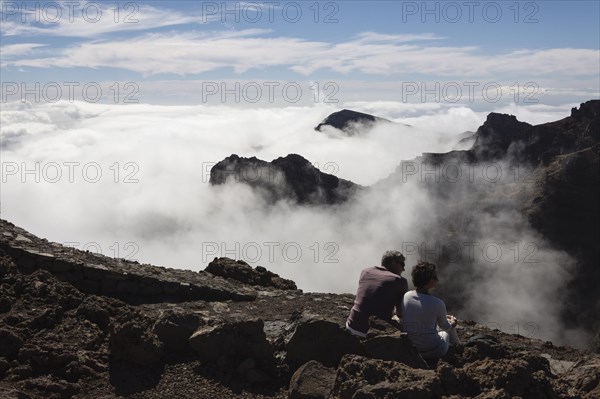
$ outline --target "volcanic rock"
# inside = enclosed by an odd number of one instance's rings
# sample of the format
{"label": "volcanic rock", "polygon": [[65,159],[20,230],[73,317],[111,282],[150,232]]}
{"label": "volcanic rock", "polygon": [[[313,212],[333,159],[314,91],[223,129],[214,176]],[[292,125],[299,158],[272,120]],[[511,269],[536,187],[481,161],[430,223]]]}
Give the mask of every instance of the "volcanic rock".
{"label": "volcanic rock", "polygon": [[384,118],[377,117],[372,115],[346,109],[332,113],[328,116],[320,123],[314,129],[321,132],[324,126],[330,126],[345,132],[348,136],[352,136],[360,134],[371,127],[376,123],[383,122],[388,123],[392,123],[392,122]]}
{"label": "volcanic rock", "polygon": [[336,369],[326,367],[317,361],[311,360],[303,365],[295,372],[290,381],[289,395],[289,399],[324,399],[328,397],[333,387],[336,374]]}
{"label": "volcanic rock", "polygon": [[363,188],[351,182],[323,172],[314,167],[308,160],[297,154],[292,154],[276,159],[270,163],[256,158],[243,158],[234,154],[213,166],[210,173],[210,184],[219,185],[231,181],[248,185],[261,193],[269,203],[285,200],[300,204],[313,205],[331,205],[345,202]]}
{"label": "volcanic rock", "polygon": [[292,280],[285,279],[261,266],[253,268],[242,260],[234,261],[228,258],[216,258],[206,267],[205,271],[217,276],[233,279],[249,285],[256,286],[272,287],[285,290],[297,290],[296,284]]}
{"label": "volcanic rock", "polygon": [[153,366],[159,363],[162,359],[164,348],[157,336],[148,327],[149,320],[142,318],[142,320],[135,320],[125,321],[121,323],[117,322],[112,328],[109,340],[109,346],[111,354],[114,359],[126,362],[130,362],[142,366]]}
{"label": "volcanic rock", "polygon": [[413,368],[418,368],[427,369],[429,366],[419,354],[405,333],[395,332],[397,333],[386,335],[381,335],[364,340],[364,344],[367,355],[372,358],[386,360],[391,360],[405,364]]}
{"label": "volcanic rock", "polygon": [[263,328],[263,320],[258,320],[231,322],[221,322],[217,324],[204,326],[197,330],[189,339],[190,346],[198,355],[201,361],[215,365],[221,370],[227,373],[233,374],[244,380],[255,383],[268,381],[272,378],[275,371],[275,361],[271,344],[267,340]]}
{"label": "volcanic rock", "polygon": [[342,399],[365,398],[400,398],[404,397],[430,399],[442,396],[442,387],[441,382],[435,371],[429,370],[414,369],[403,364],[391,361],[376,360],[354,355],[347,355],[342,358],[337,371],[333,392],[334,397]]}
{"label": "volcanic rock", "polygon": [[315,360],[328,367],[337,367],[342,357],[346,354],[364,354],[365,350],[359,339],[340,326],[336,323],[327,320],[317,319],[307,316],[297,322],[296,328],[287,341],[285,346],[287,354],[287,361],[295,368],[311,360]]}
{"label": "volcanic rock", "polygon": [[203,321],[196,314],[184,312],[179,310],[168,310],[163,313],[152,327],[152,331],[157,337],[165,348],[165,352],[182,354],[187,352],[191,348],[189,344],[189,339]]}
{"label": "volcanic rock", "polygon": [[[354,301],[353,295],[309,293],[272,286],[251,286],[241,281],[207,272],[190,272],[132,263],[73,250],[37,237],[0,219],[0,290],[4,303],[0,316],[0,397],[41,399],[100,398],[161,399],[167,397],[190,399],[198,397],[280,399],[293,395],[312,395],[319,398],[329,393],[331,398],[464,397],[493,398],[529,397],[571,399],[599,397],[600,356],[591,352],[553,345],[545,341],[502,332],[473,322],[460,321],[460,334],[465,345],[454,346],[429,370],[405,360],[411,353],[403,334],[396,331],[390,323],[372,317],[368,337],[362,340],[346,332],[344,323]],[[81,282],[113,281],[131,281],[139,296],[93,291]],[[152,284],[161,288],[157,294],[140,294]],[[222,264],[236,264],[236,260],[220,259]],[[189,287],[187,292],[178,291],[181,286]],[[83,271],[94,264],[93,271]]]}

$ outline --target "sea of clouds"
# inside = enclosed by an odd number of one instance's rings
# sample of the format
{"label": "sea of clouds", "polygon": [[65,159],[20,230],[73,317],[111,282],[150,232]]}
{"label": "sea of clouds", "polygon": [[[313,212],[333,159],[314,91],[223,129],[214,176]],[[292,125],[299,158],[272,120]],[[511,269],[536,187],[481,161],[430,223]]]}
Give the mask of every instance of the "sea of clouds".
{"label": "sea of clouds", "polygon": [[[381,190],[372,190],[347,205],[335,207],[300,207],[283,201],[272,206],[245,185],[230,184],[214,187],[208,183],[210,167],[229,155],[254,156],[267,161],[296,152],[323,171],[368,187],[392,174],[401,161],[413,159],[425,152],[445,152],[455,149],[466,131],[476,131],[488,115],[465,107],[450,107],[437,104],[404,104],[391,102],[347,103],[345,107],[390,119],[398,124],[379,124],[360,135],[349,137],[331,128],[319,133],[313,128],[331,113],[340,110],[326,104],[308,107],[240,108],[221,106],[186,106],[95,104],[80,102],[59,102],[52,104],[11,103],[3,104],[1,115],[1,160],[2,166],[1,217],[51,241],[101,253],[169,267],[203,270],[215,256],[227,256],[263,266],[295,282],[305,291],[354,293],[361,268],[378,263],[383,251],[394,248],[408,252],[407,272],[423,255],[422,242],[446,244],[477,240],[479,247],[469,265],[451,264],[441,275],[452,289],[464,289],[464,302],[455,308],[459,317],[470,318],[509,331],[577,345],[586,340],[579,332],[562,330],[557,292],[564,286],[573,262],[567,255],[550,247],[516,212],[504,211],[491,216],[482,209],[472,209],[478,226],[458,226],[454,237],[438,237],[423,227],[435,225],[446,211],[443,203],[414,181]],[[494,111],[515,114],[518,119],[535,125],[567,117],[573,104],[561,106],[503,106]],[[499,258],[480,249],[491,242],[505,250]],[[485,193],[490,187],[468,186],[466,192]]]}

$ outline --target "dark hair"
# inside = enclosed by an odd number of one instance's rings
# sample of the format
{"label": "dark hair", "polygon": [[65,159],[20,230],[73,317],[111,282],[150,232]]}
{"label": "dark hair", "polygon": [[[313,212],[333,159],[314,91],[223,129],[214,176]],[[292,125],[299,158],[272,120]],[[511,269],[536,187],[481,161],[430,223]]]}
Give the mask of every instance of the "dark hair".
{"label": "dark hair", "polygon": [[437,280],[436,264],[434,264],[422,261],[419,261],[413,268],[411,273],[413,285],[417,288],[421,288],[427,284],[432,278]]}
{"label": "dark hair", "polygon": [[394,250],[387,250],[383,255],[381,261],[381,266],[388,268],[390,267],[393,262],[397,261],[403,263],[405,262],[405,258],[403,254],[401,252]]}

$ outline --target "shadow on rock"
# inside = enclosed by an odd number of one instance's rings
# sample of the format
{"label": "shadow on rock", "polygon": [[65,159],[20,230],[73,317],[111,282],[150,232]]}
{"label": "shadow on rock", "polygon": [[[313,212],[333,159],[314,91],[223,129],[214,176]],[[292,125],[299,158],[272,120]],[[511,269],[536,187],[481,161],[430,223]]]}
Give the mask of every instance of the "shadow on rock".
{"label": "shadow on rock", "polygon": [[194,371],[208,378],[219,382],[236,392],[246,390],[255,393],[263,393],[270,394],[277,390],[280,386],[273,348],[266,338],[263,328],[263,320],[258,320],[235,321],[231,322],[220,321],[210,325],[201,326],[189,339],[190,346],[202,363]]}
{"label": "shadow on rock", "polygon": [[155,365],[150,367],[146,367],[118,360],[111,360],[109,367],[109,379],[110,383],[115,389],[115,393],[120,396],[126,396],[151,389],[157,386],[164,371],[164,365]]}

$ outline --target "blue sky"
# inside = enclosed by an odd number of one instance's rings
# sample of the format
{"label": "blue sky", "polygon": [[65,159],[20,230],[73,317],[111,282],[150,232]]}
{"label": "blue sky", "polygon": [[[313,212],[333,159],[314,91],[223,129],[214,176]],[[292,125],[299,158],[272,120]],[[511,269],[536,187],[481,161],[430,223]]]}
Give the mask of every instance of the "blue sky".
{"label": "blue sky", "polygon": [[[421,88],[436,88],[435,83],[457,85],[463,90],[470,90],[463,82],[478,82],[480,87],[490,83],[505,88],[503,101],[524,99],[511,95],[532,82],[536,88],[528,92],[540,103],[554,104],[583,101],[598,96],[600,67],[600,1],[486,1],[478,2],[334,1],[219,2],[186,0],[182,1],[92,2],[76,1],[69,3],[50,1],[24,2],[2,1],[1,65],[3,82],[15,83],[52,82],[102,82],[104,88],[116,82],[136,82],[141,102],[198,102],[198,82],[298,82],[303,84],[335,82],[340,101],[431,101],[417,93],[406,96],[406,82]],[[461,93],[459,103],[468,98],[466,91]],[[15,93],[2,99],[18,98],[20,93]],[[480,98],[482,93],[477,89],[473,94]]]}

